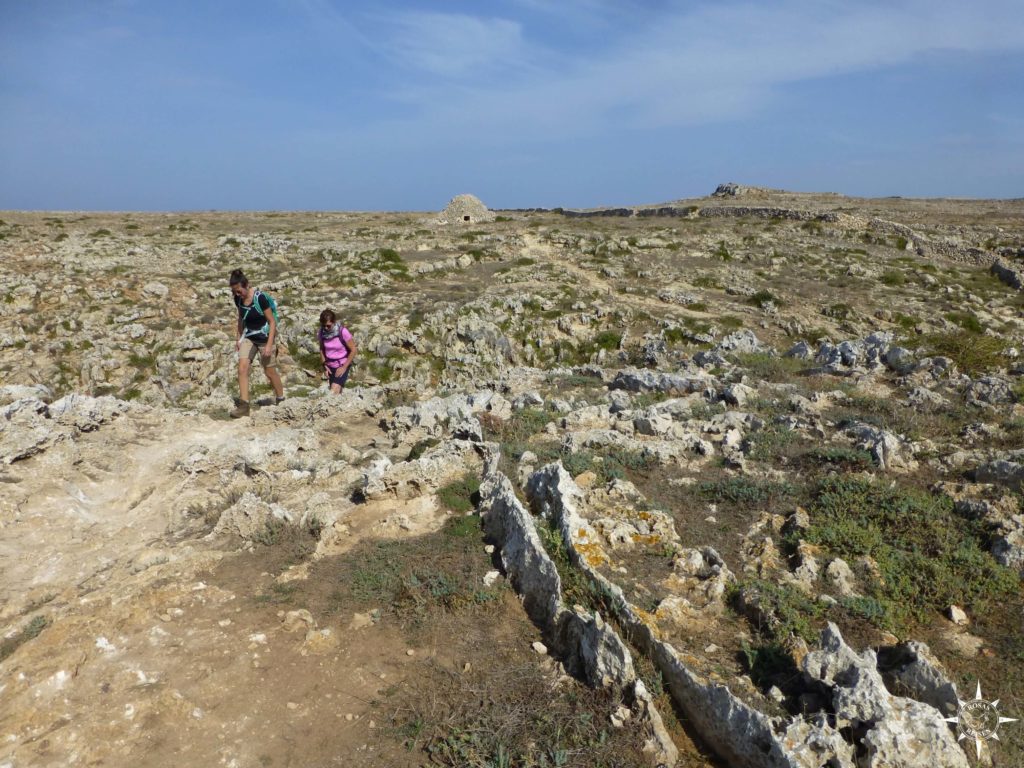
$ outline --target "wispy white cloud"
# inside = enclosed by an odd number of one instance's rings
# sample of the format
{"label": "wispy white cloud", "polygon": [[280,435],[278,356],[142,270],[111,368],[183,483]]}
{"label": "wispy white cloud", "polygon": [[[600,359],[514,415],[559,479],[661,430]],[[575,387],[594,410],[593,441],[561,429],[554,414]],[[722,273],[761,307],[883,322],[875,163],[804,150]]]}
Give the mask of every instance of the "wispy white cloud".
{"label": "wispy white cloud", "polygon": [[462,14],[411,12],[385,17],[381,19],[391,32],[382,50],[405,65],[423,73],[453,78],[477,77],[481,75],[499,75],[504,71],[517,68],[527,59],[521,24],[508,19],[477,17]]}
{"label": "wispy white cloud", "polygon": [[636,7],[642,4],[642,0],[562,0],[558,2],[550,2],[550,0],[511,0],[511,6],[551,19],[567,20],[573,24],[588,27],[602,26],[617,18],[644,12],[645,9]]}
{"label": "wispy white cloud", "polygon": [[286,10],[304,16],[319,34],[336,38],[339,44],[355,43],[368,49],[373,45],[371,40],[353,19],[353,14],[342,12],[332,0],[277,0],[280,6]]}
{"label": "wispy white cloud", "polygon": [[[397,89],[395,94],[423,105],[422,120],[461,123],[469,128],[532,135],[558,131],[560,135],[589,132],[588,126],[606,125],[612,119],[625,128],[692,124],[752,114],[790,83],[899,65],[928,52],[947,50],[975,52],[1024,47],[1024,8],[1012,0],[991,0],[968,5],[947,0],[852,4],[806,0],[786,0],[769,4],[727,3],[693,7],[681,6],[651,14],[644,25],[611,40],[601,51],[567,59],[565,52],[541,51],[536,41],[523,39],[520,27],[510,21],[421,13],[401,20],[397,45],[408,59],[429,74],[455,76],[526,54],[538,65],[528,77],[505,80],[499,77],[454,91],[449,82],[428,80]],[[577,0],[585,5],[598,0]]]}

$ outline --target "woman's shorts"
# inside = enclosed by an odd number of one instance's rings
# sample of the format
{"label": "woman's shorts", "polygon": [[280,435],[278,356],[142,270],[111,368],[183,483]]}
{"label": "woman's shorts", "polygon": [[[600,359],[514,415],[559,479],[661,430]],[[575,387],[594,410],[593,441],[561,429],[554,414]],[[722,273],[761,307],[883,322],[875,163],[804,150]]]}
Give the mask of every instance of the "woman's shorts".
{"label": "woman's shorts", "polygon": [[336,375],[340,368],[328,368],[329,377],[328,378],[329,386],[337,384],[343,389],[351,371],[351,364],[345,369],[344,373],[339,376]]}
{"label": "woman's shorts", "polygon": [[277,344],[272,350],[268,359],[262,355],[262,351],[265,345],[258,345],[254,343],[249,339],[243,338],[239,348],[239,360],[248,358],[250,364],[258,357],[263,368],[277,368],[278,362]]}

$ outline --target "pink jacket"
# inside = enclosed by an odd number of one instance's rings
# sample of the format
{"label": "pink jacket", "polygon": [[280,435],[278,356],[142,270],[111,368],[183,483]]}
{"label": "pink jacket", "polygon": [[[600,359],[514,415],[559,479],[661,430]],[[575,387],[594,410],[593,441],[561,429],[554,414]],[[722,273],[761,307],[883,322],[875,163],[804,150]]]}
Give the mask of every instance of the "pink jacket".
{"label": "pink jacket", "polygon": [[323,348],[328,365],[332,368],[340,367],[347,361],[349,353],[345,342],[351,342],[354,338],[347,328],[336,323],[328,332],[321,328],[318,332],[318,339]]}

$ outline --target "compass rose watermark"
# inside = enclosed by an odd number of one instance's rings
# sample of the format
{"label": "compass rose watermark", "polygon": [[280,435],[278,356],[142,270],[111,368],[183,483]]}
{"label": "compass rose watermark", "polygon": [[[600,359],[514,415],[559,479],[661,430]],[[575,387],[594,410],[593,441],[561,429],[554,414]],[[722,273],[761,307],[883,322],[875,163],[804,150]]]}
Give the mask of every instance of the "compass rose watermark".
{"label": "compass rose watermark", "polygon": [[956,716],[944,718],[947,722],[956,724],[959,732],[958,741],[968,738],[974,738],[978,760],[981,756],[982,743],[990,739],[998,741],[998,727],[1005,723],[1017,722],[1017,718],[1001,717],[997,708],[999,703],[998,699],[990,702],[983,699],[979,681],[975,698],[967,701],[958,700],[958,711]]}

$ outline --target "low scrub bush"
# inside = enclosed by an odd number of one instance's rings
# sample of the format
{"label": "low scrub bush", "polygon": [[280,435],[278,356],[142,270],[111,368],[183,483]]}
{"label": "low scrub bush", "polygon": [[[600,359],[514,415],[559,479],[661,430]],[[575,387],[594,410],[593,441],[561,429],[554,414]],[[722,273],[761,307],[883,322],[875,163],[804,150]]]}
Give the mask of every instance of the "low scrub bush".
{"label": "low scrub bush", "polygon": [[694,279],[692,283],[695,287],[709,289],[717,289],[721,290],[723,286],[715,276],[711,275],[703,275]]}
{"label": "low scrub bush", "polygon": [[733,356],[739,365],[744,368],[750,376],[760,381],[775,382],[784,382],[792,380],[797,374],[809,367],[807,362],[794,357],[783,357],[765,352],[752,352],[748,353],[738,353]]}
{"label": "low scrub bush", "polygon": [[906,278],[903,272],[896,270],[888,270],[883,273],[880,279],[882,283],[888,286],[900,286],[905,284]]}
{"label": "low scrub bush", "polygon": [[422,756],[414,764],[458,768],[640,768],[651,763],[643,754],[641,728],[613,729],[610,717],[622,701],[613,688],[580,691],[579,684],[553,686],[534,661],[497,656],[491,669],[485,663],[466,672],[454,672],[437,663],[424,669],[422,675],[385,690],[379,706],[387,706],[392,711],[382,719],[409,752]]}
{"label": "low scrub bush", "polygon": [[614,479],[626,478],[628,472],[647,471],[658,464],[654,458],[640,452],[619,448],[609,448],[599,456],[586,451],[573,453],[562,457],[563,466],[570,475],[574,476],[590,470],[596,474],[600,482],[606,483]]}
{"label": "low scrub bush", "polygon": [[964,330],[974,334],[983,334],[984,328],[977,316],[970,312],[962,311],[955,311],[944,314],[946,319],[954,323]]}
{"label": "low scrub bush", "polygon": [[902,328],[906,330],[911,330],[917,326],[921,321],[918,317],[901,313],[894,313],[894,322]]}
{"label": "low scrub bush", "polygon": [[479,491],[480,481],[476,474],[468,473],[460,479],[439,488],[437,494],[440,504],[455,513],[467,513],[474,509],[479,499]]}
{"label": "low scrub bush", "polygon": [[853,610],[884,629],[904,629],[915,622],[923,622],[954,603],[978,612],[997,606],[1000,600],[1020,589],[1020,577],[997,563],[985,549],[986,537],[982,522],[955,515],[952,499],[911,488],[874,483],[868,480],[832,476],[821,481],[808,508],[811,515],[811,527],[799,535],[808,542],[821,546],[832,556],[841,557],[852,563],[865,556],[877,563],[878,577],[870,580],[867,596],[875,602],[862,602],[852,606]]}
{"label": "low scrub bush", "polygon": [[1005,363],[1005,353],[1009,345],[1005,340],[998,338],[965,330],[955,332],[928,334],[903,340],[904,345],[927,354],[949,357],[954,361],[959,369],[968,374],[974,376],[1001,368]]}
{"label": "low scrub bush", "polygon": [[549,421],[553,420],[554,416],[545,410],[538,408],[524,408],[514,411],[509,419],[503,420],[489,413],[482,413],[479,419],[486,435],[491,439],[495,439],[500,442],[525,441],[531,436],[541,431]]}
{"label": "low scrub bush", "polygon": [[869,470],[873,465],[873,457],[869,451],[850,446],[815,447],[801,456],[801,464],[812,467],[825,467],[850,471]]}
{"label": "low scrub bush", "polygon": [[783,303],[780,298],[770,291],[763,289],[748,297],[747,302],[762,309],[769,305],[782,306]]}
{"label": "low scrub bush", "polygon": [[663,337],[666,343],[670,345],[675,345],[685,343],[689,340],[689,332],[680,328],[673,327],[665,330],[663,334]]}
{"label": "low scrub bush", "polygon": [[597,334],[592,341],[593,346],[599,349],[610,351],[617,349],[621,341],[622,334],[616,331],[608,330]]}
{"label": "low scrub bush", "polygon": [[706,481],[699,483],[697,487],[699,495],[707,501],[717,503],[727,503],[747,506],[767,503],[771,501],[794,496],[797,490],[788,483],[779,483],[755,480],[745,477],[730,477],[717,481]]}
{"label": "low scrub bush", "polygon": [[762,613],[772,616],[772,621],[757,628],[763,636],[777,643],[787,643],[791,637],[799,637],[809,642],[816,641],[819,633],[818,620],[827,612],[827,605],[814,599],[803,591],[791,585],[759,579],[749,579],[738,582],[730,591],[729,600],[735,605],[740,595],[754,595]]}
{"label": "low scrub bush", "polygon": [[733,315],[724,315],[717,318],[716,319],[717,324],[727,331],[731,331],[739,329],[743,327],[744,323],[742,319]]}
{"label": "low scrub bush", "polygon": [[854,311],[850,305],[845,303],[837,303],[826,307],[821,312],[826,316],[841,321],[849,319],[853,315]]}
{"label": "low scrub bush", "polygon": [[782,457],[787,457],[793,446],[799,441],[800,437],[796,431],[779,426],[772,426],[752,434],[750,438],[750,444],[749,457],[756,461],[771,463],[778,462]]}

